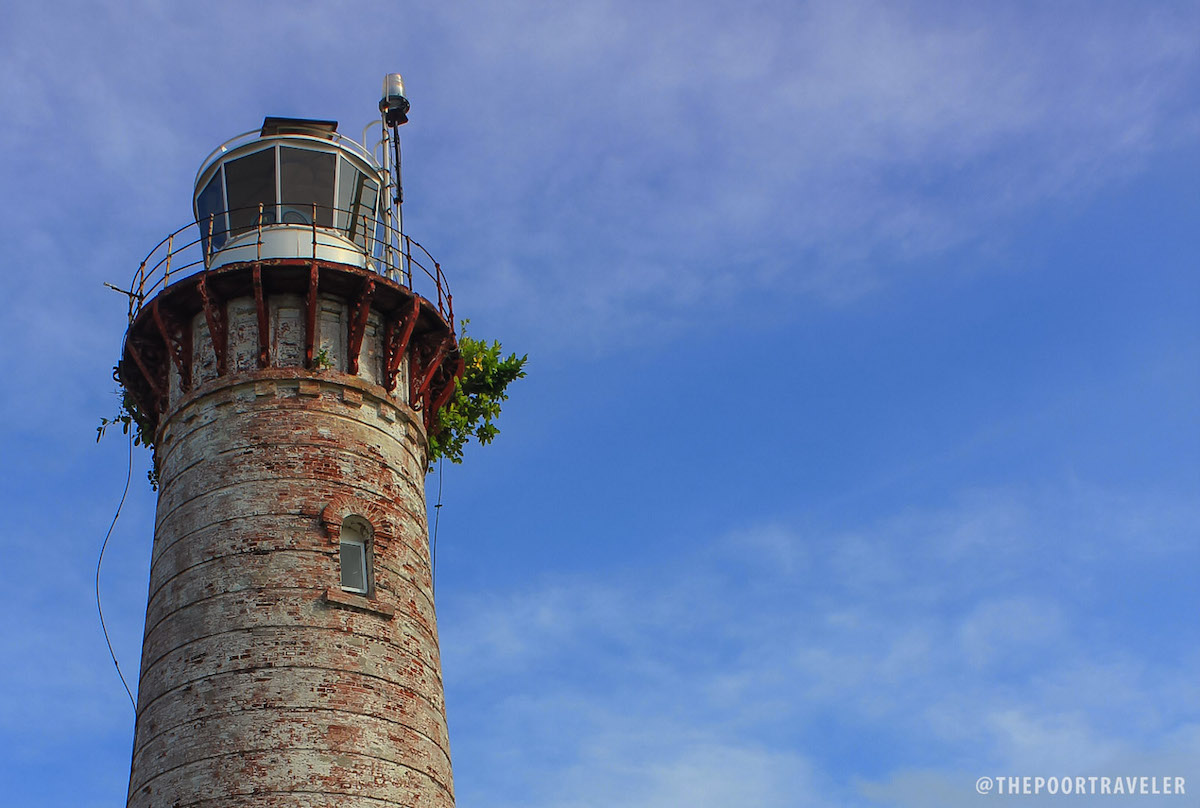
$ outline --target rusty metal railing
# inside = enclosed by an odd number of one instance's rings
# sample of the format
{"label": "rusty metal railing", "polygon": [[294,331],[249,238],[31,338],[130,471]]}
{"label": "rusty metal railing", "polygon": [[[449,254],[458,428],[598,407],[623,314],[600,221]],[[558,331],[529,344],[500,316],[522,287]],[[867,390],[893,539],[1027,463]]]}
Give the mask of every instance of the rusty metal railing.
{"label": "rusty metal railing", "polygon": [[[157,244],[141,263],[126,289],[110,284],[106,285],[129,296],[129,323],[135,319],[146,301],[172,284],[216,264],[225,251],[236,250],[237,262],[285,258],[332,260],[325,257],[338,251],[354,253],[362,260],[363,267],[399,283],[436,304],[438,312],[454,331],[453,299],[440,265],[424,247],[380,218],[328,206],[275,204],[271,203],[214,214],[204,221],[190,223],[170,234]],[[310,248],[286,255],[263,253],[264,237],[291,230],[308,232]],[[270,220],[280,207],[295,210],[310,208],[311,218],[307,223],[276,223]],[[229,223],[236,218],[251,222],[248,226],[233,226]],[[319,224],[320,219],[333,224]]]}

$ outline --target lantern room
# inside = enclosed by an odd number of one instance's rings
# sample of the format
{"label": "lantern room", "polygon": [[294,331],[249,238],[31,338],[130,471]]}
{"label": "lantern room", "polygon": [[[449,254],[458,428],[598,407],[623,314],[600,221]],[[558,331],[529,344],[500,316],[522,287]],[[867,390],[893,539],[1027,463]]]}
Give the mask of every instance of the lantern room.
{"label": "lantern room", "polygon": [[337,133],[337,122],[267,117],[260,130],[244,133],[223,144],[204,161],[195,182],[194,211],[200,229],[206,269],[214,269],[234,262],[281,258],[315,258],[377,270],[386,238],[383,212],[388,174],[364,147]]}

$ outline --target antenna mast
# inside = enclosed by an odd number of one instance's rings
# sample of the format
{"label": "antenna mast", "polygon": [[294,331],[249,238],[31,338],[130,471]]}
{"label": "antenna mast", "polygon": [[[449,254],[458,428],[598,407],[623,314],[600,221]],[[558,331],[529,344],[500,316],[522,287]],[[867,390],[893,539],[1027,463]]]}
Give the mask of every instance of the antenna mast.
{"label": "antenna mast", "polygon": [[[407,114],[410,108],[410,103],[406,97],[402,76],[398,72],[385,75],[383,86],[383,94],[379,106],[383,121],[385,140],[390,140],[393,152],[389,153],[385,142],[384,155],[385,166],[389,171],[389,179],[393,186],[392,203],[389,207],[389,217],[393,209],[396,220],[396,230],[400,242],[397,246],[401,251],[401,256],[407,258],[408,254],[404,243],[403,214],[402,210],[403,198],[401,171],[401,156],[399,127],[408,122]],[[391,250],[390,237],[387,244]]]}

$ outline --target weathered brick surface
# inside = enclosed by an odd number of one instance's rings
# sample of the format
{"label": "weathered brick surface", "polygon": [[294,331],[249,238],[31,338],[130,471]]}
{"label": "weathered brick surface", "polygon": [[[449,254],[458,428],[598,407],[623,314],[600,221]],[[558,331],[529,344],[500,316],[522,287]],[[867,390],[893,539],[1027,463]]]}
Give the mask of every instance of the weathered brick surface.
{"label": "weathered brick surface", "polygon": [[169,729],[150,739],[139,751],[134,766],[151,759],[159,770],[166,771],[185,766],[200,756],[231,755],[249,751],[248,743],[261,750],[316,749],[327,747],[333,754],[362,754],[390,763],[416,769],[435,781],[449,762],[446,751],[434,741],[409,727],[360,713],[324,709],[306,711],[290,708],[250,710],[225,715],[215,731],[207,732],[203,721],[194,721]]}
{"label": "weathered brick surface", "polygon": [[[371,716],[410,728],[433,741],[442,749],[448,748],[444,723],[439,720],[426,698],[395,682],[361,676],[358,672],[308,667],[228,670],[193,679],[160,694],[157,699],[174,699],[181,693],[180,708],[171,712],[170,717],[181,725],[188,725],[211,714],[216,706],[237,702],[237,709],[226,709],[224,714],[231,715],[244,710],[292,709],[299,693],[311,701],[318,701],[326,709]],[[150,741],[159,733],[173,728],[147,722],[142,739],[143,743]]]}
{"label": "weathered brick surface", "polygon": [[[267,525],[247,525],[248,520],[226,520],[177,540],[157,558],[151,572],[157,587],[151,591],[146,626],[148,634],[162,618],[165,611],[174,610],[181,597],[191,600],[220,593],[236,591],[252,586],[273,567],[261,556],[290,553],[298,557],[335,555],[337,548],[332,542],[320,547],[300,546],[295,537],[313,529],[310,522],[297,528],[296,521],[272,515],[254,518]],[[376,564],[377,589],[395,600],[402,594],[413,598],[418,609],[432,622],[432,604],[426,597],[430,582],[430,571],[418,548],[407,542],[393,541],[390,546],[390,556]],[[161,589],[168,587],[202,587],[201,591],[188,594],[174,593],[160,598]],[[214,548],[208,542],[220,539],[226,537],[223,547]],[[284,563],[285,556],[279,555],[273,563]],[[336,567],[337,557],[330,557],[328,563]]]}
{"label": "weathered brick surface", "polygon": [[351,753],[337,751],[326,745],[316,749],[298,748],[259,750],[247,743],[247,750],[201,758],[175,768],[164,769],[139,787],[132,797],[140,804],[162,806],[186,805],[198,800],[242,796],[245,800],[240,805],[258,805],[257,792],[316,792],[329,795],[329,805],[350,806],[359,804],[359,798],[367,797],[413,808],[438,808],[453,803],[453,795],[445,790],[441,782],[416,769],[361,752]]}
{"label": "weathered brick surface", "polygon": [[[365,808],[394,808],[395,803],[364,796],[356,796],[352,801],[341,795],[330,792],[304,792],[292,790],[274,793],[259,790],[253,794],[253,804],[258,808],[337,808],[342,805],[351,804]],[[247,795],[206,799],[170,807],[172,808],[240,808],[247,804]]]}
{"label": "weathered brick surface", "polygon": [[[369,319],[356,378],[345,374],[349,303],[323,293],[318,308],[318,349],[325,348],[335,367],[314,373],[303,369],[304,305],[300,296],[282,294],[269,301],[271,368],[257,368],[257,326],[253,299],[228,301],[230,368],[220,377],[204,315],[191,316],[193,389],[186,392],[173,365],[169,372],[171,403],[159,430],[160,487],[129,799],[129,806],[425,806],[447,808],[454,805],[424,507],[425,438],[420,419],[403,401],[403,382],[393,394],[382,390],[382,326],[377,312]],[[373,522],[373,587],[364,602],[333,603],[324,592],[339,588],[338,521],[353,512]]]}
{"label": "weathered brick surface", "polygon": [[[398,649],[436,671],[441,669],[431,615],[421,613],[416,602],[399,602],[393,597],[379,596],[376,600],[394,608],[399,625],[393,625],[395,619],[381,620],[374,614],[330,603],[308,588],[287,589],[256,586],[229,593],[198,596],[184,600],[189,592],[202,592],[206,589],[201,582],[208,574],[218,574],[219,567],[208,567],[191,577],[194,587],[164,588],[160,603],[181,592],[177,602],[187,602],[187,606],[170,611],[153,623],[148,612],[143,659],[150,661],[159,660],[179,646],[179,625],[190,624],[201,630],[214,626],[237,625],[246,628],[265,628],[291,625],[297,617],[308,623],[335,627],[343,631],[394,644]],[[293,568],[298,576],[327,578],[338,575],[336,557],[322,563],[297,565]]]}

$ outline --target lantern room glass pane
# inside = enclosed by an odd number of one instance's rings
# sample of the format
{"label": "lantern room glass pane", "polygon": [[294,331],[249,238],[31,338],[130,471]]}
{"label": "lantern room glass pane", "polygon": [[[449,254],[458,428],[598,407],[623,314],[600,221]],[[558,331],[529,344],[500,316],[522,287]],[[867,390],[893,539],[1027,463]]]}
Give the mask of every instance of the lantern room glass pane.
{"label": "lantern room glass pane", "polygon": [[[369,178],[343,158],[341,162],[338,195],[338,228],[365,250],[366,242],[365,234],[370,233],[377,214],[376,210],[379,193],[379,184]],[[364,228],[364,215],[366,219]]]}
{"label": "lantern room glass pane", "polygon": [[329,153],[289,147],[280,147],[280,183],[283,224],[313,224],[314,204],[316,208],[316,225],[324,227],[333,227],[335,155]]}
{"label": "lantern room glass pane", "polygon": [[[223,179],[222,168],[219,166],[213,177],[198,196],[196,206],[198,223],[203,241],[206,256],[223,247],[227,239],[227,225],[223,201]],[[211,232],[211,246],[208,240]]]}
{"label": "lantern room glass pane", "polygon": [[371,232],[371,225],[377,217],[377,205],[379,193],[378,184],[370,180],[366,180],[362,191],[360,204],[356,208],[359,212],[360,223],[364,215],[366,216],[367,226],[364,233],[362,228],[355,232],[353,238],[359,245],[365,247],[365,236]]}
{"label": "lantern room glass pane", "polygon": [[340,162],[340,172],[337,207],[337,227],[343,231],[348,231],[353,199],[356,187],[362,180],[362,174],[343,158]]}
{"label": "lantern room glass pane", "polygon": [[259,204],[263,206],[263,224],[275,223],[276,208],[275,150],[271,148],[224,163],[231,230],[235,236],[258,226]]}

